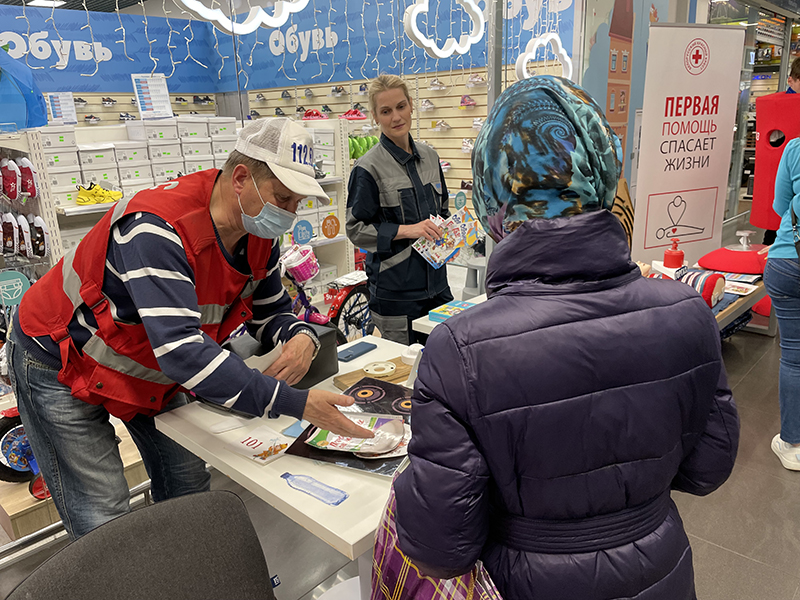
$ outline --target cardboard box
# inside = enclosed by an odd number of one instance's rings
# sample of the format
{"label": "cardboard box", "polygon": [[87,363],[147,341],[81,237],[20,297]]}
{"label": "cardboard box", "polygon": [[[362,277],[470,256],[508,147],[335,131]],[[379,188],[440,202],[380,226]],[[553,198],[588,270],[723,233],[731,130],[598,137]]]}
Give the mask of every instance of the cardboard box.
{"label": "cardboard box", "polygon": [[90,144],[78,146],[80,162],[82,166],[85,165],[97,166],[102,165],[112,165],[116,166],[116,157],[114,145],[110,143],[104,144]]}
{"label": "cardboard box", "polygon": [[138,163],[149,160],[149,156],[146,141],[141,140],[135,141],[122,141],[114,142],[115,150],[117,161],[120,165],[127,162],[132,163]]}
{"label": "cardboard box", "polygon": [[60,188],[74,188],[81,183],[81,174],[79,169],[77,169],[73,166],[60,166],[56,167],[51,167],[46,170],[50,179],[51,189]]}
{"label": "cardboard box", "polygon": [[181,141],[183,156],[185,157],[209,157],[214,158],[213,155],[211,138],[193,138],[191,139],[182,139]]}
{"label": "cardboard box", "polygon": [[186,157],[184,161],[185,167],[184,173],[188,174],[206,170],[214,169],[214,157],[209,155],[210,156],[198,156]]}
{"label": "cardboard box", "polygon": [[178,160],[183,158],[182,146],[180,142],[176,140],[152,140],[148,142],[148,148],[149,156],[151,161],[158,160]]}
{"label": "cardboard box", "polygon": [[77,167],[80,163],[77,149],[72,150],[68,149],[53,149],[44,151],[44,157],[48,168],[53,167],[66,167],[64,166]]}
{"label": "cardboard box", "polygon": [[134,164],[132,163],[119,166],[119,173],[120,181],[124,188],[126,186],[138,185],[138,181],[153,181],[153,176],[152,167],[150,162],[139,162]]}
{"label": "cardboard box", "polygon": [[107,188],[110,186],[119,186],[120,182],[120,176],[116,164],[112,165],[103,165],[96,168],[87,168],[85,165],[82,169],[82,176],[84,187],[88,187],[92,183],[100,184]]}
{"label": "cardboard box", "polygon": [[68,148],[75,149],[77,145],[75,134],[75,127],[72,125],[58,125],[56,126],[46,126],[37,129],[41,132],[41,138],[43,150],[47,152],[49,148],[55,149]]}
{"label": "cardboard box", "polygon": [[156,163],[152,163],[152,167],[154,178],[156,184],[163,183],[171,179],[178,177],[180,173],[185,173],[185,166],[183,160],[174,161],[176,160],[160,160]]}
{"label": "cardboard box", "polygon": [[188,116],[179,116],[177,119],[178,134],[180,139],[205,138],[209,137],[208,117],[202,117],[190,115]]}

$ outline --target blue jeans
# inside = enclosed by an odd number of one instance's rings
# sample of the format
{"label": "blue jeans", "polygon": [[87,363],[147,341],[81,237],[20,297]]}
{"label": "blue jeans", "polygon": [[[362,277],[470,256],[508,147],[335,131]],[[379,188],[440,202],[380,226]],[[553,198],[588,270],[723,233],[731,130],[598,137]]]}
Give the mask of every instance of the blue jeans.
{"label": "blue jeans", "polygon": [[[129,512],[130,495],[114,430],[105,407],[92,405],[72,397],[69,388],[57,380],[58,371],[38,361],[12,339],[6,343],[10,379],[15,392],[21,417],[34,454],[68,534],[74,540],[105,522]],[[153,417],[138,415],[125,424],[138,448],[151,481],[151,492],[155,501],[210,489],[210,476],[203,461],[156,429]],[[165,411],[188,403],[185,395],[179,394],[165,407]]]}
{"label": "blue jeans", "polygon": [[781,440],[791,444],[800,444],[800,266],[797,259],[781,259],[769,258],[764,273],[765,286],[772,302],[779,325],[781,354],[779,374],[779,390],[781,421]]}

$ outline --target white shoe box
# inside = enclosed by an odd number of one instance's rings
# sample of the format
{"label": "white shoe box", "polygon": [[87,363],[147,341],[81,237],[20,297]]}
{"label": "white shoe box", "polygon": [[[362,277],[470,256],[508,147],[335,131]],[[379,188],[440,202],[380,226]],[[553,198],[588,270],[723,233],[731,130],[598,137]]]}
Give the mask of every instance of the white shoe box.
{"label": "white shoe box", "polygon": [[149,157],[151,161],[158,159],[161,160],[179,160],[183,158],[182,147],[180,142],[176,140],[150,140],[148,144]]}
{"label": "white shoe box", "polygon": [[120,165],[127,163],[139,163],[143,161],[149,161],[149,157],[147,147],[147,142],[142,140],[135,141],[124,141],[114,142],[117,161]]}
{"label": "white shoe box", "polygon": [[228,159],[224,157],[220,158],[215,156],[214,160],[215,168],[222,170],[227,160]]}
{"label": "white shoe box", "polygon": [[210,137],[223,136],[232,136],[236,137],[237,133],[236,128],[237,119],[233,117],[208,117],[208,128]]}
{"label": "white shoe box", "polygon": [[191,139],[182,139],[181,142],[183,155],[185,158],[194,156],[201,157],[211,157],[213,161],[213,155],[211,138],[193,138]]}
{"label": "white shoe box", "polygon": [[104,144],[78,145],[79,154],[79,158],[82,166],[90,165],[94,166],[103,165],[114,165],[116,168],[116,158],[114,146],[112,143]]}
{"label": "white shoe box", "polygon": [[152,167],[150,162],[144,162],[140,161],[136,163],[119,164],[119,173],[120,181],[123,187],[131,185],[139,181],[153,181],[153,176]]}
{"label": "white shoe box", "polygon": [[178,116],[177,123],[179,138],[183,140],[186,139],[205,138],[209,137],[208,117],[202,117],[191,115],[187,116]]}
{"label": "white shoe box", "polygon": [[92,227],[73,227],[69,228],[60,228],[60,234],[64,251],[66,253],[75,248],[81,240],[88,234]]}
{"label": "white shoe box", "polygon": [[335,135],[333,130],[314,129],[312,134],[314,146],[330,147],[331,148],[335,147]]}
{"label": "white shoe box", "polygon": [[85,165],[82,169],[82,175],[84,187],[88,187],[92,183],[100,184],[107,189],[109,186],[119,186],[120,182],[120,175],[116,164],[112,165],[104,165],[97,167],[89,168]]}
{"label": "white shoe box", "polygon": [[185,167],[186,168],[185,173],[188,174],[206,170],[214,169],[214,157],[210,155],[206,156],[198,156],[186,157],[184,161]]}
{"label": "white shoe box", "polygon": [[128,181],[124,180],[122,188],[123,194],[123,198],[126,199],[130,198],[140,191],[151,188],[155,185],[155,181],[152,179],[137,179],[132,181]]}
{"label": "white shoe box", "polygon": [[56,167],[51,167],[47,169],[50,179],[51,189],[71,187],[73,189],[81,183],[80,171],[73,166]]}
{"label": "white shoe box", "polygon": [[73,206],[77,204],[78,191],[75,186],[69,186],[65,187],[51,188],[51,195],[54,206],[59,207]]}
{"label": "white shoe box", "polygon": [[45,152],[52,148],[53,149],[70,148],[75,149],[77,145],[74,126],[58,125],[60,126],[48,126],[39,128],[41,135],[42,147]]}
{"label": "white shoe box", "polygon": [[316,144],[314,146],[314,161],[322,160],[329,162],[335,162],[335,146],[327,146]]}
{"label": "white shoe box", "polygon": [[171,179],[178,177],[180,173],[184,173],[185,166],[183,160],[160,160],[156,163],[152,163],[153,176],[156,184],[163,183]]}
{"label": "white shoe box", "polygon": [[166,119],[155,119],[139,121],[127,121],[125,124],[127,131],[129,140],[179,140],[176,118],[168,118]]}
{"label": "white shoe box", "polygon": [[44,155],[46,164],[48,168],[53,167],[77,167],[80,163],[77,149],[72,150],[66,149],[53,149],[51,150],[45,150]]}
{"label": "white shoe box", "polygon": [[216,137],[212,137],[212,145],[213,153],[216,158],[223,158],[227,159],[227,157],[235,148],[237,136],[220,136]]}
{"label": "white shoe box", "polygon": [[332,177],[336,176],[336,164],[335,162],[323,160],[321,165],[321,169],[328,177]]}

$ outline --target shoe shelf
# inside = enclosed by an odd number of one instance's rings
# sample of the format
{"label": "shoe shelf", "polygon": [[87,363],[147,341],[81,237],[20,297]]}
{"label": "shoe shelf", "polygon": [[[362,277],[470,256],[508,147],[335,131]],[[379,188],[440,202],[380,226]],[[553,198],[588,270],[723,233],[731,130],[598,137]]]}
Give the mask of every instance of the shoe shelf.
{"label": "shoe shelf", "polygon": [[340,184],[344,181],[343,177],[337,176],[330,176],[323,179],[316,180],[322,187],[329,185]]}
{"label": "shoe shelf", "polygon": [[[98,92],[75,94],[73,96],[83,98],[87,103],[82,106],[75,104],[78,121],[77,126],[81,127],[86,126],[110,125],[126,122],[119,119],[119,113],[128,113],[140,121],[141,116],[135,103],[131,103],[132,97],[129,92],[114,94]],[[216,104],[214,94],[178,94],[170,93],[170,99],[173,112],[180,115],[187,115],[192,111],[198,112],[200,116],[216,116]],[[208,96],[215,101],[209,104],[197,104],[192,101],[195,95],[202,96]],[[93,115],[100,118],[99,123],[92,123],[84,120],[85,115]],[[102,101],[105,96],[116,100],[116,104],[105,106]],[[177,102],[176,97],[183,97],[187,99],[186,103]]]}
{"label": "shoe shelf", "polygon": [[56,208],[57,213],[68,217],[84,215],[105,213],[116,205],[116,202],[112,202],[106,203],[75,206],[59,207]]}

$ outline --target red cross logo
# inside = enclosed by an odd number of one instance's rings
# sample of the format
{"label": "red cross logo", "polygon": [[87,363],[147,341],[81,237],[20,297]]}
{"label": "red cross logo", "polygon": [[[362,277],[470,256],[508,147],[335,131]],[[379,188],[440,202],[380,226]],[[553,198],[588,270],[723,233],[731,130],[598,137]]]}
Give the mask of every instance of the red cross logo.
{"label": "red cross logo", "polygon": [[699,75],[705,71],[709,64],[710,60],[710,49],[706,41],[701,38],[694,38],[687,46],[684,55],[684,66],[690,75]]}

